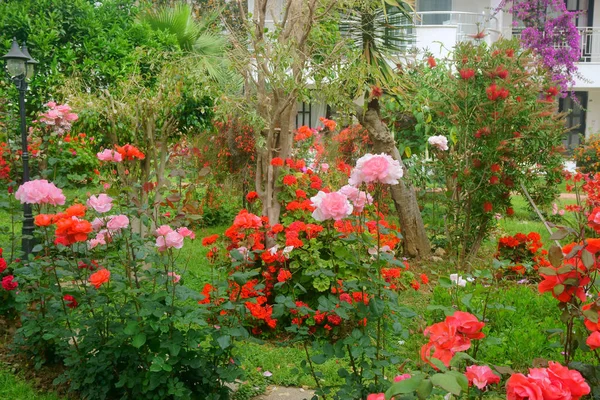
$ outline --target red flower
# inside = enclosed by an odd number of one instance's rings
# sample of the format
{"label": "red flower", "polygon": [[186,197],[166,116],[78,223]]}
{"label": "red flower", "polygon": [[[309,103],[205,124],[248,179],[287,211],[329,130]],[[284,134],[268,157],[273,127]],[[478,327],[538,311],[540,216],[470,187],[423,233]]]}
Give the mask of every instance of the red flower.
{"label": "red flower", "polygon": [[547,96],[556,97],[559,93],[558,89],[557,88],[553,86],[546,90],[546,94]]}
{"label": "red flower", "polygon": [[250,191],[246,196],[247,201],[251,203],[252,203],[259,197],[257,192],[253,191]]}
{"label": "red flower", "polygon": [[460,75],[463,80],[468,80],[474,77],[475,76],[475,72],[474,70],[470,68],[465,68],[467,69],[461,69],[459,72]]}
{"label": "red flower", "polygon": [[482,366],[472,365],[468,367],[467,366],[465,375],[469,382],[469,386],[474,385],[482,390],[489,384],[500,383],[500,376],[493,373],[489,366]]}
{"label": "red flower", "polygon": [[96,272],[90,275],[89,280],[90,284],[91,284],[97,289],[103,284],[109,281],[110,277],[110,272],[105,269],[101,269]]}
{"label": "red flower", "polygon": [[490,177],[489,182],[490,184],[495,185],[493,184],[498,184],[499,180],[498,176],[497,176],[493,175],[495,176]]}
{"label": "red flower", "polygon": [[3,278],[1,283],[3,288],[8,291],[12,291],[18,287],[18,282],[14,281],[14,276],[12,275],[8,275]]}
{"label": "red flower", "polygon": [[302,199],[306,199],[307,195],[306,192],[300,189],[297,189],[295,192],[297,198]]}
{"label": "red flower", "polygon": [[37,226],[41,227],[45,227],[51,225],[53,217],[52,215],[44,214],[39,214],[35,216],[34,224]]}
{"label": "red flower", "polygon": [[202,239],[202,245],[205,246],[209,246],[214,243],[218,240],[219,236],[218,234],[215,234],[211,235]]}
{"label": "red flower", "polygon": [[506,214],[509,216],[515,215],[514,214],[514,209],[512,207],[508,207],[506,210]]}
{"label": "red flower", "polygon": [[499,99],[505,99],[509,96],[509,91],[505,88],[499,88],[495,83],[491,85],[486,89],[486,93],[489,100],[494,101],[498,100]]}
{"label": "red flower", "polygon": [[430,68],[434,68],[437,64],[435,58],[433,56],[429,56],[427,60],[427,62]]}
{"label": "red flower", "polygon": [[309,127],[304,125],[304,126],[299,127],[295,136],[294,135],[294,140],[297,141],[301,141],[307,139],[309,139],[313,134],[313,130]]}
{"label": "red flower", "polygon": [[282,158],[276,157],[271,160],[271,165],[273,166],[282,167],[284,164],[284,162]]}
{"label": "red flower", "polygon": [[424,284],[428,284],[429,282],[429,280],[426,274],[424,274],[424,273],[420,275],[421,282]]}
{"label": "red flower", "polygon": [[491,212],[493,210],[493,206],[491,202],[487,201],[483,203],[483,211],[487,213],[487,212]]}
{"label": "red flower", "polygon": [[495,72],[495,75],[502,79],[506,79],[508,76],[508,71],[501,66],[498,66]]}
{"label": "red flower", "polygon": [[272,232],[277,233],[282,232],[284,228],[282,224],[277,224],[272,227]]}
{"label": "red flower", "polygon": [[383,93],[382,89],[378,86],[372,86],[371,89],[371,97],[374,98],[378,98],[382,96],[383,94]]}
{"label": "red flower", "polygon": [[70,308],[76,308],[78,305],[78,303],[75,298],[71,295],[67,295],[69,294],[65,295],[64,296],[63,298],[66,303],[67,303],[66,306]]}
{"label": "red flower", "polygon": [[420,285],[418,281],[417,280],[413,280],[411,283],[411,287],[415,290],[418,290],[420,287]]}
{"label": "red flower", "polygon": [[506,383],[507,400],[522,400],[526,399],[533,400],[545,400],[541,389],[534,380],[520,373],[518,374],[513,374]]}
{"label": "red flower", "polygon": [[291,175],[286,175],[283,179],[283,184],[290,186],[295,184],[297,183],[297,179],[295,176]]}
{"label": "red flower", "polygon": [[127,145],[121,146],[123,147],[115,145],[115,147],[118,153],[121,154],[124,160],[130,160],[137,159],[142,160],[146,157],[145,156],[138,148],[129,144],[125,144]]}
{"label": "red flower", "polygon": [[284,282],[292,278],[292,275],[290,271],[282,268],[283,269],[280,269],[278,274],[277,277],[277,281],[280,282]]}
{"label": "red flower", "polygon": [[201,293],[204,297],[203,299],[198,301],[199,304],[206,304],[210,303],[211,300],[210,295],[211,293],[214,289],[212,285],[208,283],[206,283]]}
{"label": "red flower", "polygon": [[239,229],[241,228],[246,229],[256,229],[262,227],[262,220],[257,216],[248,212],[247,210],[241,210],[239,214],[234,219],[233,227]]}
{"label": "red flower", "polygon": [[592,350],[596,350],[594,349],[600,348],[600,331],[595,331],[586,339],[586,343],[590,348]]}

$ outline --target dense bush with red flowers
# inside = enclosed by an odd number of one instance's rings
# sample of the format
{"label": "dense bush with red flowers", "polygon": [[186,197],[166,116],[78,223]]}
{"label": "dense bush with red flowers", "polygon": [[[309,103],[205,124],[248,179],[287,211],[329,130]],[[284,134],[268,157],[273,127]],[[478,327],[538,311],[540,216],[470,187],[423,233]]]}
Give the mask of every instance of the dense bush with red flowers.
{"label": "dense bush with red flowers", "polygon": [[520,190],[521,183],[526,186],[538,204],[548,204],[556,194],[557,183],[561,182],[562,162],[561,156],[563,124],[561,116],[555,113],[555,100],[558,93],[548,73],[530,53],[521,49],[517,41],[500,41],[491,44],[463,42],[457,45],[451,58],[437,62],[435,67],[414,67],[414,73],[404,74],[416,88],[414,96],[407,96],[406,110],[412,113],[415,100],[427,106],[430,122],[422,117],[418,124],[430,126],[422,141],[436,161],[417,165],[439,175],[445,184],[446,195],[443,199],[445,206],[444,230],[448,232],[449,248],[461,263],[476,254],[482,242],[495,227],[496,215],[512,216],[511,193]]}
{"label": "dense bush with red flowers", "polygon": [[519,276],[527,275],[536,277],[538,268],[550,266],[547,256],[548,252],[543,247],[540,234],[536,232],[531,232],[527,234],[519,233],[512,236],[504,236],[499,238],[495,258],[505,262],[500,264],[502,268],[506,269],[506,272],[511,272]]}

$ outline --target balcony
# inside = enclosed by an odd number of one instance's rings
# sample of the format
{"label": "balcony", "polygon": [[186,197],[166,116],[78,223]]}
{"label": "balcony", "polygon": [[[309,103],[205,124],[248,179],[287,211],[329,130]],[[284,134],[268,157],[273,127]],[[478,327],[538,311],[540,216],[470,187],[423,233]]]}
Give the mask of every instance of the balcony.
{"label": "balcony", "polygon": [[[584,64],[600,64],[600,27],[582,27],[578,28],[580,35],[580,51],[581,51],[579,63]],[[521,37],[522,28],[514,28],[504,32],[506,37]]]}

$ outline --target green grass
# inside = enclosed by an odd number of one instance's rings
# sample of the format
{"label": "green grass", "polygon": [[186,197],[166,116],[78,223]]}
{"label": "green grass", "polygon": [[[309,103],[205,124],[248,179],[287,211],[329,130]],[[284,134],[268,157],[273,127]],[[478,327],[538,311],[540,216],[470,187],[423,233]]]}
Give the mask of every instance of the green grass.
{"label": "green grass", "polygon": [[7,371],[7,367],[3,365],[0,365],[0,399],[13,400],[57,400],[61,399],[57,395],[50,393],[43,394],[36,391],[18,375],[15,375]]}

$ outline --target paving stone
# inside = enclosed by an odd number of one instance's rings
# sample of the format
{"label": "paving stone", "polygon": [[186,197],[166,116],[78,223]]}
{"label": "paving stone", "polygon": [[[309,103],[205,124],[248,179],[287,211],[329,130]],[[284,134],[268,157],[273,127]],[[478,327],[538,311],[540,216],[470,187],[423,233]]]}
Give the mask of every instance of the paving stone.
{"label": "paving stone", "polygon": [[264,394],[255,398],[254,400],[311,400],[314,395],[314,391],[306,389],[293,387],[269,386]]}

